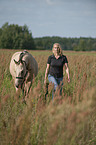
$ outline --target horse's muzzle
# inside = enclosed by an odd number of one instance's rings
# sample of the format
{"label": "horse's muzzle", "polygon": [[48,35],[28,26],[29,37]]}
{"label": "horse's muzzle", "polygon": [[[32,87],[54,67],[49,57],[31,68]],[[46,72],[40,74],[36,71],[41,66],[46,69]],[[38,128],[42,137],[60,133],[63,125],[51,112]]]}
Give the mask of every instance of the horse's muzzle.
{"label": "horse's muzzle", "polygon": [[17,88],[20,88],[22,86],[18,84],[15,84],[16,89]]}
{"label": "horse's muzzle", "polygon": [[21,88],[22,84],[23,84],[23,80],[21,79],[22,80],[18,79],[20,80],[15,80],[15,87],[17,88]]}

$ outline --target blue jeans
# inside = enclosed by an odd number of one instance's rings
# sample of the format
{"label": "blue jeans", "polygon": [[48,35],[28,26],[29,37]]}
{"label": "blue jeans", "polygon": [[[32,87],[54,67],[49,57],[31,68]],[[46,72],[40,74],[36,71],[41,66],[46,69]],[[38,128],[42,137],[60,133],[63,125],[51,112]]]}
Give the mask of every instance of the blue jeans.
{"label": "blue jeans", "polygon": [[60,96],[62,94],[62,90],[63,82],[63,77],[59,78],[55,78],[53,75],[52,77],[49,73],[48,77],[49,83],[53,82],[51,83],[54,84],[54,90],[52,92],[52,98],[53,100],[53,95],[57,88],[58,87],[60,86],[58,85],[62,85],[60,87]]}

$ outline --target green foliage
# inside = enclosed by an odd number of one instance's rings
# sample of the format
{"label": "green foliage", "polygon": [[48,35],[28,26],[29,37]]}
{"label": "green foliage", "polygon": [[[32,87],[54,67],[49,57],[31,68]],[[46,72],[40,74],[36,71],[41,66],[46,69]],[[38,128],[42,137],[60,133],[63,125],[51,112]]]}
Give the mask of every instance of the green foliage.
{"label": "green foliage", "polygon": [[14,25],[15,24],[8,25],[8,23],[5,23],[0,30],[0,48],[5,49],[3,48],[10,49],[23,49],[36,50],[34,49],[41,50],[50,50],[52,49],[52,45],[57,42],[61,44],[63,50],[67,50],[82,51],[96,51],[96,38],[90,38],[92,37],[87,38],[83,37],[77,38],[68,38],[55,36],[51,37],[50,36],[38,38],[34,38],[33,39],[32,34],[28,29],[27,25],[22,26]]}
{"label": "green foliage", "polygon": [[62,47],[63,50],[67,50],[82,51],[92,51],[92,50],[96,51],[96,38],[82,38],[84,37],[78,38],[64,38],[58,37],[52,36],[54,37],[46,37],[38,38],[34,38],[35,44],[37,48],[43,50],[41,49],[45,50],[43,49],[47,50],[51,50],[52,49],[52,45],[55,43],[60,43]]}
{"label": "green foliage", "polygon": [[22,26],[14,25],[15,24],[8,25],[8,23],[5,23],[0,30],[0,48],[13,49],[28,49],[33,50],[31,49],[36,49],[32,35],[33,34],[29,31],[27,26],[26,25]]}

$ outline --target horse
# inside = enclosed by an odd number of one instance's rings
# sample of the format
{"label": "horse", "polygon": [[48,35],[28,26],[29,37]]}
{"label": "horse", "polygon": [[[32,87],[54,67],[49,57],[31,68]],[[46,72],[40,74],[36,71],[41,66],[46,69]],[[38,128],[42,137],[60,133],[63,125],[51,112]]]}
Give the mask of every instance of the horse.
{"label": "horse", "polygon": [[27,98],[29,93],[30,89],[31,88],[33,79],[37,76],[38,72],[38,66],[37,62],[33,56],[28,52],[25,49],[22,53],[21,51],[19,52],[15,52],[12,57],[10,63],[10,74],[11,74],[14,81],[15,89],[16,87],[16,92],[20,92],[18,91],[21,90],[23,91],[25,102]]}

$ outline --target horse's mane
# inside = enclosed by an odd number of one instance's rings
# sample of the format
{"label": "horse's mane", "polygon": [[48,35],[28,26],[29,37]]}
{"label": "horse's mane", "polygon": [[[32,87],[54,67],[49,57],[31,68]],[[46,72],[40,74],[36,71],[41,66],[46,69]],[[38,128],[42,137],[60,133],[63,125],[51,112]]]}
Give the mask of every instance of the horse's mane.
{"label": "horse's mane", "polygon": [[22,62],[22,59],[25,54],[28,53],[25,49],[24,51],[20,53],[19,60],[18,62]]}

